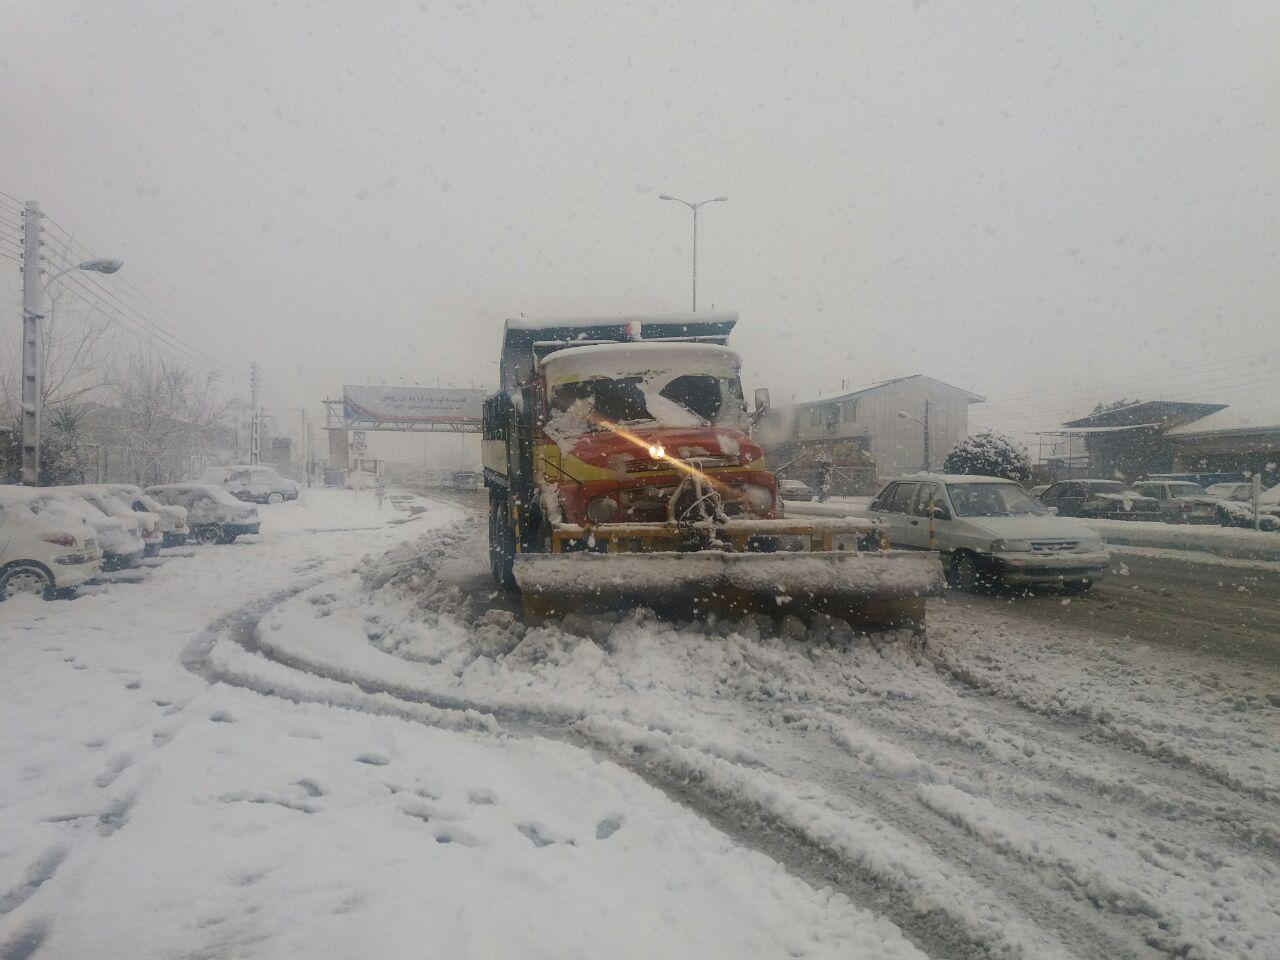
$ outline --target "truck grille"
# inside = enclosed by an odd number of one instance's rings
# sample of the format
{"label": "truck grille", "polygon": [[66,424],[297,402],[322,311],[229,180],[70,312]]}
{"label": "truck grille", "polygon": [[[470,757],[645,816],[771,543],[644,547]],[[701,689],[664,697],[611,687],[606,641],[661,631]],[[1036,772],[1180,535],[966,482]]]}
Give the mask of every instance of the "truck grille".
{"label": "truck grille", "polygon": [[1080,541],[1031,541],[1031,548],[1033,552],[1044,553],[1058,553],[1075,551],[1078,547]]}

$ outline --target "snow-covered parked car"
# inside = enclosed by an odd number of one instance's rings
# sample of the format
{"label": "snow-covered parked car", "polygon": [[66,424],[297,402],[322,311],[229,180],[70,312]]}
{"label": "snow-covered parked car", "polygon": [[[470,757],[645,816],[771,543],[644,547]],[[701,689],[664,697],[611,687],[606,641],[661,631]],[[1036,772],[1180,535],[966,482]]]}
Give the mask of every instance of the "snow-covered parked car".
{"label": "snow-covered parked car", "polygon": [[98,543],[103,553],[102,568],[105,572],[129,568],[137,565],[145,553],[146,544],[143,539],[143,522],[136,514],[123,518],[110,515],[88,500],[73,487],[65,486],[39,488],[46,497],[90,524],[96,532]]}
{"label": "snow-covered parked car", "polygon": [[1212,523],[1216,521],[1218,500],[1210,495],[1198,484],[1186,481],[1149,480],[1134,484],[1134,489],[1141,494],[1153,498],[1159,503],[1162,520],[1171,523]]}
{"label": "snow-covered parked car", "polygon": [[1084,518],[1158,521],[1162,518],[1158,500],[1126,487],[1123,483],[1113,480],[1079,479],[1058,482],[1049,486],[1037,498],[1045,506],[1055,508],[1059,516]]}
{"label": "snow-covered parked car", "polygon": [[78,484],[60,488],[80,495],[93,506],[106,515],[127,522],[135,520],[141,525],[139,532],[144,544],[144,556],[153,557],[158,555],[163,541],[160,518],[152,511],[136,511],[127,503],[117,496],[104,484]]}
{"label": "snow-covered parked car", "polygon": [[44,489],[6,485],[0,487],[0,599],[23,593],[35,594],[48,599],[75,588],[100,572],[103,556],[95,529],[82,517],[48,497]]}
{"label": "snow-covered parked car", "polygon": [[200,543],[232,543],[239,535],[259,533],[260,525],[257,509],[238,500],[220,486],[203,482],[184,482],[157,485],[146,488],[146,492],[162,504],[180,506],[187,510],[188,523],[193,539]]}
{"label": "snow-covered parked car", "polygon": [[779,496],[785,501],[799,502],[804,501],[812,501],[814,497],[814,490],[803,481],[794,479],[780,479],[778,483]]}
{"label": "snow-covered parked car", "polygon": [[218,484],[236,498],[246,502],[265,503],[278,503],[299,498],[300,488],[295,481],[281,477],[272,467],[260,465],[238,465],[230,467],[213,468],[205,473],[204,481]]}
{"label": "snow-covered parked car", "polygon": [[[1244,488],[1244,491],[1236,490],[1231,497],[1218,500],[1215,510],[1216,517],[1220,525],[1253,528],[1255,518],[1252,501],[1252,486],[1248,484],[1230,485]],[[1259,529],[1273,531],[1280,530],[1280,483],[1260,493],[1258,504]]]}
{"label": "snow-covered parked car", "polygon": [[106,484],[107,490],[137,513],[149,513],[157,517],[162,537],[162,546],[178,546],[186,543],[190,534],[185,507],[162,504],[144,492],[139,486],[131,484]]}
{"label": "snow-covered parked car", "polygon": [[920,473],[890,482],[870,505],[867,516],[885,525],[892,548],[939,549],[951,584],[966,590],[998,582],[1013,585],[1045,584],[1085,590],[1104,576],[1110,560],[1101,538],[1081,521],[1056,516],[1013,481],[994,477]]}

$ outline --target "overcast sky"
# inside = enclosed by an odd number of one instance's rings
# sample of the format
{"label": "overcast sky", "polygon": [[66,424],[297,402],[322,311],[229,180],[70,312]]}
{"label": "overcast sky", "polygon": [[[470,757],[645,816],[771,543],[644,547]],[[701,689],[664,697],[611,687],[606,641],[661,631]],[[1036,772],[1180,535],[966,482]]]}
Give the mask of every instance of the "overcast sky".
{"label": "overcast sky", "polygon": [[[1003,2],[792,3],[392,2],[362,3],[0,0],[0,191],[33,199],[96,252],[125,258],[129,281],[244,364],[256,357],[285,403],[314,405],[346,382],[492,384],[503,316],[685,311],[689,302],[689,211],[657,196],[731,197],[704,209],[699,243],[700,306],[737,310],[748,387],[770,386],[779,401],[920,371],[991,397],[974,420],[1021,431],[1054,424],[1114,395],[1212,400],[1269,389],[1279,395],[1280,203],[1280,3],[1256,2],[1007,3]],[[16,266],[2,259],[5,334],[18,337]]]}

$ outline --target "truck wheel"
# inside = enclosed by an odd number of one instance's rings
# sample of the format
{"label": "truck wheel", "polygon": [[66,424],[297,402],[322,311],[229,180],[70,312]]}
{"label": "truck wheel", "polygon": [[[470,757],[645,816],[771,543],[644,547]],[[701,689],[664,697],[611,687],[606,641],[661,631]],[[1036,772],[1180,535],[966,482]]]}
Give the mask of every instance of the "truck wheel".
{"label": "truck wheel", "polygon": [[52,577],[37,565],[33,563],[17,562],[0,571],[0,599],[5,599],[22,594],[39,596],[44,599],[52,599],[54,595],[54,585]]}
{"label": "truck wheel", "polygon": [[509,499],[507,494],[493,491],[490,498],[489,546],[491,571],[495,582],[509,591],[517,591],[517,587],[513,572],[513,565],[515,554],[515,535],[510,519]]}

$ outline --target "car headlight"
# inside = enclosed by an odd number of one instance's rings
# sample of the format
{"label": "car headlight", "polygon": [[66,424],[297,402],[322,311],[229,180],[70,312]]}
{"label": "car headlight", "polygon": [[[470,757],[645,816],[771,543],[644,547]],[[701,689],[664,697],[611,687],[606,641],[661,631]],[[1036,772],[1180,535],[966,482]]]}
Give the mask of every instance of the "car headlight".
{"label": "car headlight", "polygon": [[746,484],[743,488],[743,494],[752,511],[758,513],[768,513],[774,507],[774,497],[769,488],[755,484]]}
{"label": "car headlight", "polygon": [[618,513],[618,503],[612,497],[601,497],[592,501],[588,506],[586,512],[588,518],[594,523],[600,524],[612,522]]}
{"label": "car headlight", "polygon": [[990,547],[991,553],[1022,553],[1031,551],[1031,546],[1028,540],[1002,540],[993,541]]}
{"label": "car headlight", "polygon": [[1078,550],[1082,552],[1101,552],[1104,548],[1104,542],[1101,537],[1083,538],[1079,543]]}

